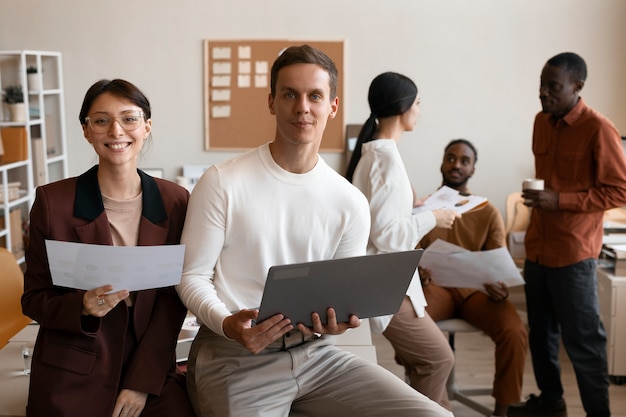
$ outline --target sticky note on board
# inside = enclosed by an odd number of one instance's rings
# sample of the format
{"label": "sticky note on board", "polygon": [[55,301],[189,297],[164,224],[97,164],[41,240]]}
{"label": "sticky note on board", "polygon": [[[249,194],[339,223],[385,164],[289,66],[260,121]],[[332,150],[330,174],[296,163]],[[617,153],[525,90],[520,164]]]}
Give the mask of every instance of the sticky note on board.
{"label": "sticky note on board", "polygon": [[231,96],[231,92],[230,89],[212,89],[211,92],[211,101],[217,102],[224,101],[230,101]]}
{"label": "sticky note on board", "polygon": [[212,58],[215,59],[230,59],[231,57],[231,48],[229,47],[216,47],[212,48]]}
{"label": "sticky note on board", "polygon": [[231,77],[226,75],[216,75],[211,78],[211,86],[214,87],[230,87],[231,81]]}
{"label": "sticky note on board", "polygon": [[251,55],[251,47],[249,46],[239,46],[238,49],[238,58],[241,59],[250,59]]}
{"label": "sticky note on board", "polygon": [[226,118],[230,117],[231,112],[231,108],[230,105],[215,105],[211,107],[212,111],[212,117],[215,118]]}

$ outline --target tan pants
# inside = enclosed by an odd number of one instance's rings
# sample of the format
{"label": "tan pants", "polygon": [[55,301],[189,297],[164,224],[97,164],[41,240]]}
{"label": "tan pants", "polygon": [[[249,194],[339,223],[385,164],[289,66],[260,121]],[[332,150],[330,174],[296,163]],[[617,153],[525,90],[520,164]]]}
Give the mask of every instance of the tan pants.
{"label": "tan pants", "polygon": [[424,317],[418,318],[409,298],[405,297],[398,312],[393,317],[383,334],[390,342],[395,350],[395,361],[405,367],[405,371],[409,378],[411,386],[416,390],[450,410],[451,406],[446,389],[446,383],[449,375],[454,365],[454,355],[446,338],[428,314]]}
{"label": "tan pants", "polygon": [[228,340],[215,334],[203,326],[192,344],[189,360],[187,380],[188,392],[195,410],[197,417],[253,417],[264,416],[275,417],[297,416],[396,417],[409,416],[450,417],[451,413],[426,397],[418,393],[389,371],[369,361],[333,346],[333,337],[323,337],[287,350],[267,349],[255,356],[236,342]]}

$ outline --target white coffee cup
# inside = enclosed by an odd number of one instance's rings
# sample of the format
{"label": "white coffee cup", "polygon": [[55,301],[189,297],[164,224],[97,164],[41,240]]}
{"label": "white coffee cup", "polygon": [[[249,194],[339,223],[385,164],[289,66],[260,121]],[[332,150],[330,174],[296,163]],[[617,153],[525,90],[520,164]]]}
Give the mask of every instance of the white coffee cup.
{"label": "white coffee cup", "polygon": [[522,190],[537,190],[539,191],[544,190],[544,180],[542,179],[528,178],[523,181],[522,186]]}

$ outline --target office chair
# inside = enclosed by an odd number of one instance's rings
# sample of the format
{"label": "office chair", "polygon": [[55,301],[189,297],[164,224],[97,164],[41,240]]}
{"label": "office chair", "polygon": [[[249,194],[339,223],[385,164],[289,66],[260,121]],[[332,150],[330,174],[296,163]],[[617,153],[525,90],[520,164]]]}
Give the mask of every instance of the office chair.
{"label": "office chair", "polygon": [[5,248],[0,247],[0,271],[2,271],[2,278],[0,281],[0,349],[4,347],[8,342],[8,340],[29,324],[32,320],[22,314],[21,303],[21,296],[23,292],[23,273],[13,254]]}
{"label": "office chair", "polygon": [[[448,396],[451,401],[455,400],[483,415],[488,416],[492,416],[492,408],[486,406],[471,398],[473,396],[480,396],[491,395],[492,391],[491,387],[461,388],[456,384],[455,375],[456,362],[449,376],[447,382],[447,388]],[[454,318],[437,321],[436,323],[442,332],[447,333],[450,346],[456,357],[455,344],[455,333],[480,332],[480,330],[463,319]]]}
{"label": "office chair", "polygon": [[530,220],[531,209],[523,204],[522,192],[512,192],[507,197],[505,203],[505,231],[507,239],[507,247],[516,264],[519,268],[523,267],[525,256],[524,240],[526,231],[528,227]]}

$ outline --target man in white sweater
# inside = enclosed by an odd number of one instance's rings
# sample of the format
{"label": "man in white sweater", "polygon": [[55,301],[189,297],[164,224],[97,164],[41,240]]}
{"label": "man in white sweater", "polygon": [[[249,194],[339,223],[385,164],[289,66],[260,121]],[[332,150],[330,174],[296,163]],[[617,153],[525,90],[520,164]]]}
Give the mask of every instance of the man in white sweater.
{"label": "man in white sweater", "polygon": [[334,336],[360,325],[358,317],[352,316],[349,322],[336,322],[333,308],[312,314],[313,328],[294,323],[279,314],[255,325],[268,268],[273,265],[364,255],[368,238],[370,221],[368,205],[364,196],[324,162],[317,153],[327,121],[336,115],[338,102],[336,95],[337,71],[331,59],[319,50],[305,45],[286,49],[273,64],[268,105],[276,120],[276,133],[273,141],[225,162],[210,167],[195,186],[190,200],[182,241],[186,246],[184,270],[178,290],[182,300],[202,325],[190,352],[187,377],[189,394],[198,416],[391,416],[446,416],[450,413],[414,390],[383,368],[334,346]]}

